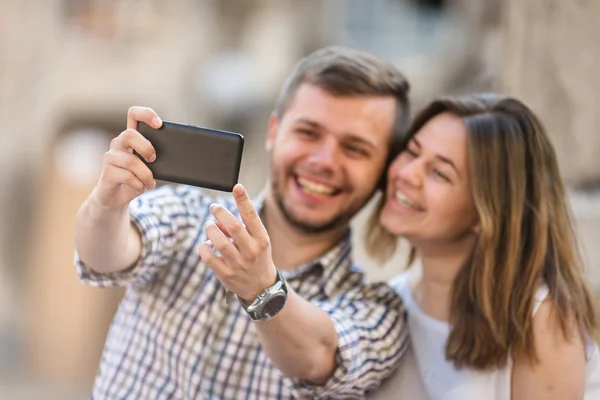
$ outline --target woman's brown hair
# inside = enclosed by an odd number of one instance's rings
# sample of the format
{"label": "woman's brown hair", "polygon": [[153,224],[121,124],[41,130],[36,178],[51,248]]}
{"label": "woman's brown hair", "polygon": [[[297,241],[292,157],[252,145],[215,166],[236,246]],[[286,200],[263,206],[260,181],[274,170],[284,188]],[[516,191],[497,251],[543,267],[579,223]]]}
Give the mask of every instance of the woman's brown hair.
{"label": "woman's brown hair", "polygon": [[[547,285],[564,335],[567,339],[580,332],[572,332],[573,325],[599,340],[599,317],[596,301],[587,281],[578,250],[570,212],[554,149],[541,122],[529,108],[516,99],[492,94],[461,97],[445,97],[435,100],[416,117],[406,136],[404,146],[429,120],[442,113],[448,112],[462,118],[468,130],[468,163],[474,201],[479,217],[481,229],[478,241],[469,260],[460,270],[453,285],[451,320],[451,330],[446,346],[446,357],[458,367],[465,366],[477,369],[497,368],[505,366],[509,355],[535,363],[537,359],[533,335],[533,309],[535,292],[542,283]],[[371,220],[367,238],[367,246],[371,254],[386,257],[393,249],[393,241],[380,225],[378,215],[385,200],[384,196]]]}

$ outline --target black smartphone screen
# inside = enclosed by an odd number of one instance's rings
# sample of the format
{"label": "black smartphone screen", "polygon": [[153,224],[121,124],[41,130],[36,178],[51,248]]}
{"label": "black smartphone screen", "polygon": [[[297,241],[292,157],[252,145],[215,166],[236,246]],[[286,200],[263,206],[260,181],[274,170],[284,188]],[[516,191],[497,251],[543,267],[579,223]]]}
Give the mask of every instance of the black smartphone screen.
{"label": "black smartphone screen", "polygon": [[244,138],[241,134],[163,121],[162,128],[155,129],[142,122],[138,123],[138,131],[151,142],[156,151],[156,160],[152,163],[148,163],[138,154],[140,158],[151,170],[155,179],[196,186],[211,189],[230,192],[238,181],[243,149]]}

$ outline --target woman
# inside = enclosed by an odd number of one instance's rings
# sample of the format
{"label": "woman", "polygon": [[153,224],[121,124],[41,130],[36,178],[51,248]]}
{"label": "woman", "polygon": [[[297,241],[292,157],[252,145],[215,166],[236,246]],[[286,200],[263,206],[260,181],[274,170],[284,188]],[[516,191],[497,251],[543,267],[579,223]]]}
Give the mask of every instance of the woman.
{"label": "woman", "polygon": [[517,100],[497,95],[477,95],[469,97],[437,99],[418,115],[408,134],[402,150],[389,168],[386,193],[371,224],[367,242],[371,254],[385,258],[393,252],[397,235],[406,238],[412,244],[411,260],[419,256],[420,268],[413,267],[391,282],[406,302],[413,349],[423,386],[431,399],[528,399],[600,399],[600,357],[597,343],[600,323],[595,299],[584,276],[554,150],[541,123],[527,107]]}

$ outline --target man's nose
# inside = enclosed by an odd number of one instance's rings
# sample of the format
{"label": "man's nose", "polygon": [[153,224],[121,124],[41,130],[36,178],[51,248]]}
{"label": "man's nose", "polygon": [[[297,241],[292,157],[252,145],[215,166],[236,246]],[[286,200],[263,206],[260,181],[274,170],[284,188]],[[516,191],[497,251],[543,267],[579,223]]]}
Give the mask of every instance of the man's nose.
{"label": "man's nose", "polygon": [[324,140],[315,147],[312,152],[310,156],[309,160],[313,165],[332,170],[336,169],[339,165],[340,161],[339,147],[335,141],[331,140]]}

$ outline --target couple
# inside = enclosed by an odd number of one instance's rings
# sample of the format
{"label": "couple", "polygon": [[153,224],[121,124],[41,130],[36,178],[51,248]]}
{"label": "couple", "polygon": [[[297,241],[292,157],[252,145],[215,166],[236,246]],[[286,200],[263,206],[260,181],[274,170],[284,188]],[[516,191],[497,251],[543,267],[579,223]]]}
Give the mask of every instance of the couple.
{"label": "couple", "polygon": [[[271,155],[271,174],[263,194],[252,202],[240,184],[232,195],[213,201],[199,189],[172,185],[157,189],[149,169],[132,153],[134,149],[150,163],[156,158],[153,147],[135,130],[138,120],[159,128],[161,120],[151,109],[134,107],[128,111],[127,129],[111,142],[98,184],[79,210],[76,225],[76,265],[82,281],[100,287],[127,285],[127,291],[111,327],[92,394],[94,399],[178,399],[363,398],[386,378],[392,386],[410,341],[425,389],[432,398],[545,398],[582,398],[600,374],[597,344],[598,321],[593,299],[579,266],[565,199],[552,147],[536,117],[519,101],[497,96],[440,99],[425,109],[406,133],[409,116],[408,83],[394,67],[366,53],[336,47],[319,50],[302,60],[287,81],[269,121],[266,146]],[[365,283],[362,271],[352,263],[349,222],[379,188],[385,193],[369,230],[369,249],[382,259],[392,253],[398,235],[409,239],[421,261],[420,273],[410,270],[388,285]]]}

